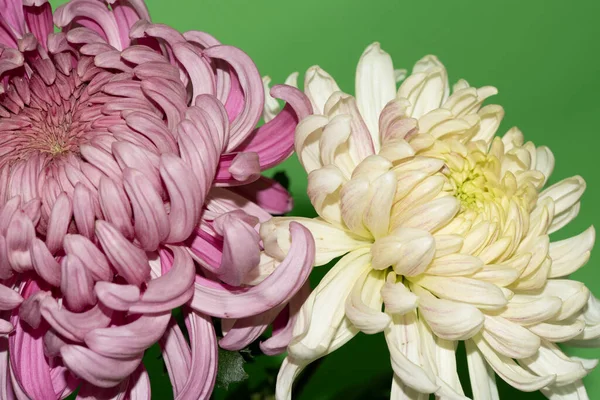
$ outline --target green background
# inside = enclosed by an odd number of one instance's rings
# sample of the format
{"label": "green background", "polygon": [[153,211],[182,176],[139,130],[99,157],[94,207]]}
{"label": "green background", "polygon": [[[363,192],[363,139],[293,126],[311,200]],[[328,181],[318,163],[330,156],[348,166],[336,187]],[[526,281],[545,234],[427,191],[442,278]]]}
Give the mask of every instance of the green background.
{"label": "green background", "polygon": [[[598,42],[600,38],[600,2],[595,0],[579,1],[502,1],[310,0],[146,0],[154,21],[168,24],[180,30],[202,30],[213,34],[222,42],[240,47],[252,57],[263,75],[270,75],[274,82],[282,82],[291,71],[304,71],[311,65],[318,64],[334,76],[343,90],[353,94],[356,63],[364,48],[373,41],[381,42],[382,48],[391,54],[397,68],[411,68],[415,61],[429,53],[437,55],[446,66],[452,83],[462,77],[474,86],[495,85],[501,93],[491,100],[503,106],[506,114],[500,133],[515,125],[522,129],[527,139],[551,147],[557,162],[551,183],[575,174],[582,174],[588,185],[579,217],[555,237],[560,238],[579,233],[591,224],[598,224],[600,216],[600,190],[598,120],[600,113],[600,57]],[[383,335],[361,336],[326,358],[303,387],[297,399],[336,399],[385,398],[391,382],[391,369]],[[285,170],[291,182],[290,188],[296,203],[293,213],[297,215],[313,215],[305,192],[306,178],[294,156],[275,171]],[[600,297],[600,256],[593,255],[588,265],[572,276],[583,281]],[[280,360],[259,358],[245,368],[251,376],[249,385],[253,388],[265,383],[265,366],[276,367]],[[168,399],[172,397],[168,379],[157,363],[152,361],[153,398]],[[584,379],[591,399],[600,398],[600,368]],[[244,386],[215,391],[215,398],[248,398]],[[522,394],[502,384],[501,398],[543,399],[540,393]],[[587,357],[600,357],[600,350],[569,350],[570,354]],[[324,271],[320,269],[313,276],[315,284]],[[151,353],[146,359],[156,359],[157,354]]]}

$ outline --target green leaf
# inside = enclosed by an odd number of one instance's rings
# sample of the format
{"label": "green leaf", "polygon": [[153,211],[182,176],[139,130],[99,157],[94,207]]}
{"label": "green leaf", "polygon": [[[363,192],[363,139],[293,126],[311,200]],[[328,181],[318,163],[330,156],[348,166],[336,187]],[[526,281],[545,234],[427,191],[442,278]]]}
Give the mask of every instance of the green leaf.
{"label": "green leaf", "polygon": [[244,369],[245,360],[241,353],[237,351],[229,351],[219,348],[218,359],[218,368],[216,380],[216,385],[225,389],[228,390],[230,384],[242,382],[248,378],[248,375]]}

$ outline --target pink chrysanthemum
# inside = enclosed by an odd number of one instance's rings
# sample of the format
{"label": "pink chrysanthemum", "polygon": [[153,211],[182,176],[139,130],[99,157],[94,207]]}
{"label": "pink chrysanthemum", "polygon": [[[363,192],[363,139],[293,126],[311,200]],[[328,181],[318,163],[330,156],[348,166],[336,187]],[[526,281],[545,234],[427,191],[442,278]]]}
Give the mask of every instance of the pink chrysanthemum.
{"label": "pink chrysanthemum", "polygon": [[[289,103],[276,118],[256,129],[265,100],[261,78],[249,57],[236,48],[223,45],[206,33],[192,31],[181,34],[166,25],[151,24],[143,0],[73,0],[53,12],[46,0],[0,0],[0,311],[0,333],[9,337],[0,339],[0,399],[60,399],[80,385],[79,397],[150,398],[149,380],[141,361],[144,351],[159,340],[177,399],[208,398],[215,379],[217,342],[210,316],[223,318],[226,333],[220,344],[229,349],[241,348],[259,337],[273,321],[275,335],[261,344],[267,354],[283,351],[290,337],[291,320],[303,298],[315,248],[310,234],[298,225],[291,227],[293,245],[286,259],[280,263],[263,254],[256,226],[274,213],[288,212],[291,202],[286,190],[259,174],[289,156],[293,148],[293,132],[298,121],[311,112],[311,105],[301,93],[289,86],[276,86],[271,93]],[[171,316],[171,309],[183,306],[190,345]],[[63,30],[54,34],[54,24]]]}

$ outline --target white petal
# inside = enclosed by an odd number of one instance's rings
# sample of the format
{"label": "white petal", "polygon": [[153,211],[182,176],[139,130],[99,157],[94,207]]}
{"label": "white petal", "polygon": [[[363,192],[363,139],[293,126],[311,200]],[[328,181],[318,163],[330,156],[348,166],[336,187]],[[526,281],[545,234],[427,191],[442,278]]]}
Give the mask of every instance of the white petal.
{"label": "white petal", "polygon": [[553,296],[533,297],[522,295],[515,295],[509,302],[504,310],[499,315],[505,318],[521,325],[530,325],[543,322],[557,315],[561,308],[562,304],[562,300],[558,297]]}
{"label": "white petal", "polygon": [[402,97],[406,98],[411,102],[412,106],[409,110],[409,115],[415,118],[418,118],[432,110],[440,107],[448,96],[449,88],[446,71],[444,67],[435,56],[426,56],[414,65],[413,72],[401,85],[398,92],[398,97]]}
{"label": "white petal", "polygon": [[528,326],[529,330],[538,336],[554,343],[558,343],[565,342],[576,337],[584,331],[585,323],[583,320],[576,319],[572,320],[562,321],[558,323],[546,323],[546,322],[534,325]]}
{"label": "white petal", "polygon": [[313,105],[313,109],[316,114],[323,114],[325,104],[333,93],[341,90],[333,78],[324,70],[317,66],[313,66],[308,69],[304,78],[304,89],[305,93]]}
{"label": "white petal", "polygon": [[561,386],[551,385],[546,388],[542,388],[540,391],[550,400],[590,400],[585,387],[582,381],[578,381],[570,385]]}
{"label": "white petal", "polygon": [[483,262],[477,257],[461,254],[450,254],[442,257],[436,257],[425,272],[430,275],[447,276],[461,276],[473,274],[483,267]]}
{"label": "white petal", "polygon": [[478,114],[480,118],[479,129],[471,141],[482,140],[488,144],[490,144],[504,116],[504,111],[502,107],[498,105],[488,105],[479,110]]}
{"label": "white petal", "polygon": [[427,232],[422,230],[407,228],[398,228],[390,235],[377,240],[373,245],[371,250],[373,255],[372,265],[374,269],[384,269],[392,265],[397,274],[405,276],[415,276],[420,274],[427,268],[434,256],[435,252],[435,242],[432,236]]}
{"label": "white petal", "polygon": [[340,192],[341,210],[341,215],[344,222],[350,231],[366,238],[372,238],[371,234],[365,226],[363,218],[369,201],[370,184],[367,178],[354,178],[344,183]]}
{"label": "white petal", "polygon": [[320,156],[320,139],[323,132],[323,128],[329,123],[329,119],[321,115],[310,115],[299,122],[296,128],[295,135],[295,150],[298,156],[300,162],[308,174],[314,170],[322,167]]}
{"label": "white petal", "polygon": [[322,218],[335,225],[342,226],[339,189],[346,181],[346,179],[340,170],[334,165],[329,165],[313,171],[308,176],[307,193],[315,210]]}
{"label": "white petal", "polygon": [[357,66],[355,90],[358,108],[365,121],[373,139],[376,153],[380,149],[379,131],[379,115],[387,103],[396,97],[396,84],[391,56],[381,49],[379,43],[372,43],[365,51],[362,55]]}
{"label": "white petal", "polygon": [[412,209],[411,212],[401,215],[393,220],[391,229],[398,227],[414,228],[423,230],[433,232],[441,228],[449,222],[456,214],[460,208],[460,203],[454,196],[447,196],[430,201]]}
{"label": "white petal", "polygon": [[452,254],[459,252],[462,247],[464,242],[464,238],[462,236],[454,234],[446,234],[444,235],[439,234],[435,235],[434,234],[436,252],[435,254],[436,258],[442,257],[447,255]]}
{"label": "white petal", "polygon": [[395,273],[389,272],[386,282],[381,290],[381,293],[385,307],[385,312],[391,314],[400,314],[400,315],[413,310],[417,307],[418,300],[417,296],[413,293],[400,281],[396,281],[396,277]]}
{"label": "white petal", "polygon": [[449,300],[439,299],[427,291],[413,284],[415,293],[419,296],[419,307],[420,316],[424,318],[431,329],[438,337],[448,340],[464,340],[468,339],[479,332],[484,322],[484,315],[474,306]]}
{"label": "white petal", "polygon": [[271,256],[281,261],[289,251],[291,244],[291,237],[289,231],[289,224],[294,221],[299,223],[306,227],[311,233],[315,241],[316,249],[315,265],[325,265],[333,259],[356,249],[369,245],[349,233],[338,228],[324,221],[317,218],[313,219],[298,217],[290,218],[276,217],[262,224],[260,230],[261,236],[266,253]]}
{"label": "white petal", "polygon": [[332,118],[328,124],[324,127],[319,144],[321,163],[324,167],[333,164],[338,167],[344,176],[349,179],[356,165],[349,152],[349,144],[350,136],[352,132],[351,127],[352,120],[351,116],[345,114],[341,114]]}
{"label": "white petal", "polygon": [[390,400],[429,400],[429,394],[421,393],[404,384],[402,380],[395,374],[392,380],[392,386],[390,396]]}
{"label": "white petal", "polygon": [[583,283],[571,280],[557,279],[553,279],[548,281],[544,288],[540,291],[528,292],[528,294],[534,298],[538,298],[548,296],[552,296],[559,297],[562,301],[562,306],[558,314],[552,319],[556,321],[561,321],[571,317],[580,311],[587,303],[590,293]]}
{"label": "white petal", "polygon": [[472,340],[469,340],[465,342],[467,357],[467,361],[471,386],[474,398],[480,400],[500,400],[495,378],[495,373],[481,354]]}
{"label": "white petal", "polygon": [[519,325],[501,317],[494,317],[486,315],[482,336],[495,351],[507,357],[517,359],[528,357],[536,353],[540,345],[540,338],[525,328]]}
{"label": "white petal", "polygon": [[421,358],[421,348],[415,312],[410,312],[401,316],[395,316],[392,323],[385,331],[385,337],[390,353],[392,365],[395,375],[399,377],[404,384],[421,393],[433,393],[440,387],[434,383],[435,379],[423,369]]}
{"label": "white petal", "polygon": [[375,239],[388,235],[389,230],[391,209],[396,191],[396,178],[394,172],[387,172],[375,180],[371,185],[370,191],[371,199],[367,209],[365,210],[364,223]]}
{"label": "white petal", "polygon": [[482,309],[499,309],[506,305],[507,301],[504,294],[501,289],[494,285],[472,279],[461,277],[420,276],[409,278],[412,282],[427,289],[440,298],[471,304]]}
{"label": "white petal", "polygon": [[588,373],[580,362],[571,360],[555,345],[544,340],[539,350],[535,355],[518,361],[521,365],[525,366],[534,373],[540,375],[556,375],[555,385],[560,386],[573,383],[582,378]]}
{"label": "white petal", "polygon": [[590,254],[595,242],[595,230],[593,226],[582,233],[567,239],[556,242],[550,243],[549,250],[549,255],[552,259],[552,263],[549,277],[552,278],[569,275],[577,270],[589,260]]}
{"label": "white petal", "polygon": [[292,386],[295,380],[304,368],[306,364],[296,362],[288,356],[282,362],[277,378],[276,389],[276,400],[292,400]]}
{"label": "white petal", "polygon": [[544,176],[544,185],[548,179],[551,175],[553,171],[555,163],[555,159],[553,154],[549,148],[545,146],[541,146],[536,149],[536,160],[535,169],[541,172]]}
{"label": "white petal", "polygon": [[346,316],[357,329],[367,334],[372,334],[382,332],[389,324],[391,320],[389,315],[381,311],[383,300],[381,294],[381,290],[386,281],[384,280],[385,271],[367,270],[356,282],[352,290],[346,300],[345,308]]}
{"label": "white petal", "polygon": [[519,276],[519,272],[513,268],[508,266],[500,265],[487,265],[470,277],[479,280],[491,283],[497,286],[504,287],[508,286],[516,280]]}
{"label": "white petal", "polygon": [[311,361],[331,352],[330,346],[334,339],[338,328],[344,319],[346,299],[355,283],[364,272],[370,269],[368,249],[353,251],[341,259],[325,276],[306,301],[294,328],[293,337],[288,349],[290,356],[299,361]]}
{"label": "white petal", "polygon": [[515,388],[527,392],[538,390],[554,382],[557,377],[553,374],[549,375],[537,376],[530,373],[518,365],[512,359],[495,352],[486,341],[481,338],[476,336],[473,340],[479,350],[492,368],[502,379]]}
{"label": "white petal", "polygon": [[268,76],[264,76],[262,79],[265,95],[265,99],[263,111],[263,118],[265,122],[268,122],[274,118],[280,110],[280,106],[276,99],[270,96],[270,86],[271,78]]}

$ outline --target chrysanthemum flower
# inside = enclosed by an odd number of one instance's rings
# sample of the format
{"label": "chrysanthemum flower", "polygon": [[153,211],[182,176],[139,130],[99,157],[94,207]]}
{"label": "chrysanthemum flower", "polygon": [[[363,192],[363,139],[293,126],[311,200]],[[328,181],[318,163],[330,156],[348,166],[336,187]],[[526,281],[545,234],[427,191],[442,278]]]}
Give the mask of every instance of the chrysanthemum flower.
{"label": "chrysanthemum flower", "polygon": [[450,92],[445,67],[432,55],[418,61],[411,74],[396,91],[396,78],[404,73],[394,70],[390,56],[373,43],[360,58],[356,78],[356,98],[342,93],[333,79],[319,67],[309,69],[305,77],[305,92],[310,98],[316,114],[301,121],[296,132],[296,152],[308,174],[308,194],[319,218],[275,218],[260,229],[267,253],[282,259],[290,247],[288,225],[296,220],[311,230],[316,242],[316,265],[322,265],[343,256],[321,281],[300,311],[287,357],[278,376],[277,399],[290,399],[293,380],[306,365],[344,345],[359,332],[370,334],[384,332],[395,374],[390,395],[395,399],[428,399],[431,392],[444,399],[465,398],[457,375],[455,353],[457,342],[465,340],[471,385],[475,399],[498,399],[495,374],[522,392],[540,390],[551,399],[587,399],[581,380],[598,361],[567,357],[556,343],[593,339],[600,335],[600,306],[584,285],[567,277],[587,262],[595,240],[593,227],[574,237],[551,243],[548,235],[568,224],[577,215],[586,183],[578,175],[543,189],[555,163],[550,149],[524,142],[522,133],[515,127],[502,137],[494,137],[504,113],[499,105],[482,106],[482,102],[497,91],[492,87],[474,88],[461,79]]}
{"label": "chrysanthemum flower", "polygon": [[[223,45],[206,33],[192,31],[181,34],[166,25],[152,24],[142,0],[73,0],[53,12],[47,0],[4,0],[0,23],[0,241],[0,333],[9,337],[0,339],[0,399],[60,399],[80,385],[79,397],[150,398],[149,380],[141,361],[144,351],[159,340],[177,399],[209,398],[216,374],[217,341],[210,316],[226,318],[230,326],[223,345],[233,349],[257,338],[276,317],[283,326],[306,294],[302,288],[311,268],[314,245],[308,231],[299,225],[291,227],[294,244],[289,257],[282,262],[260,254],[262,248],[256,226],[274,213],[287,212],[291,204],[287,191],[259,173],[283,160],[293,151],[293,132],[298,120],[310,113],[310,103],[300,91],[288,86],[277,86],[271,93],[289,103],[270,123],[255,129],[265,101],[261,78],[249,57],[237,48]],[[267,352],[282,351],[290,328],[278,331],[262,345]],[[171,310],[183,305],[190,344],[171,316]],[[259,323],[249,326],[249,317],[262,316]],[[299,300],[286,304],[299,291]],[[54,34],[54,24],[62,30]]]}

